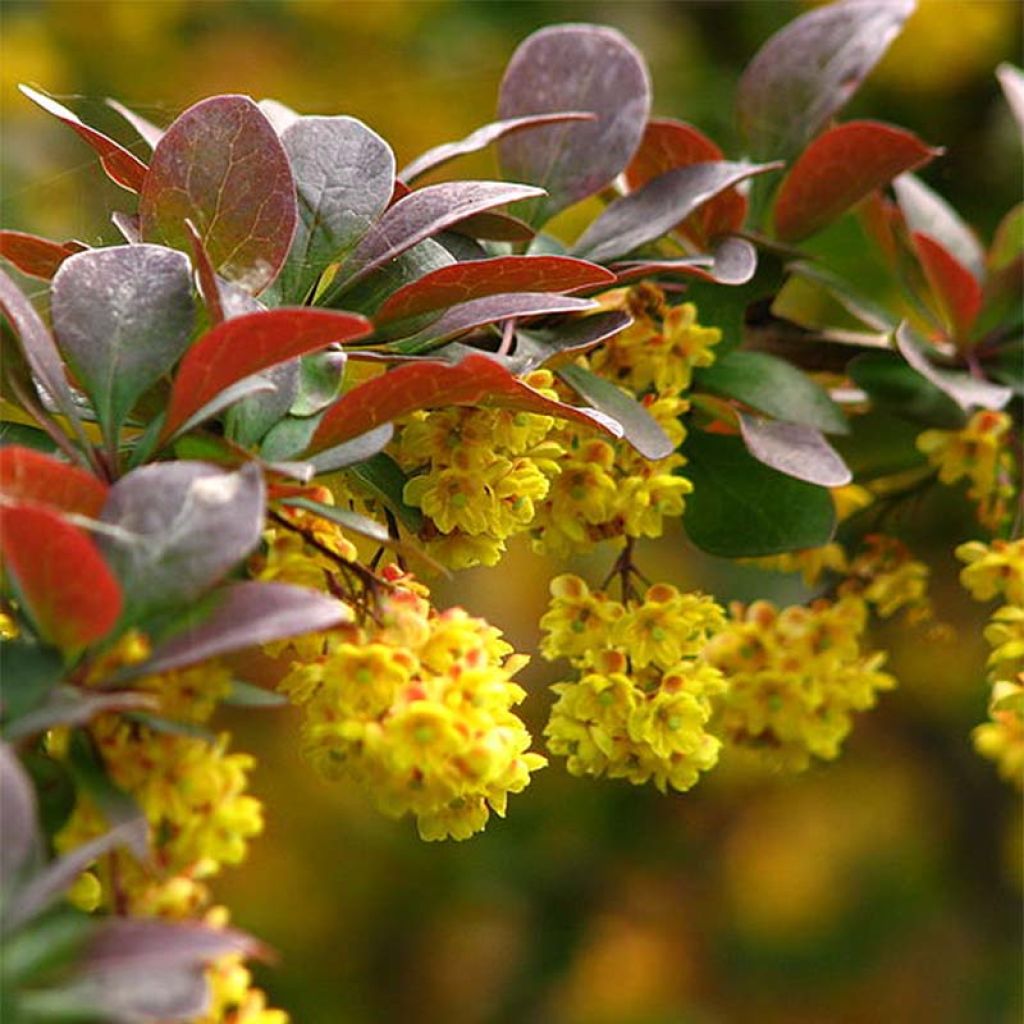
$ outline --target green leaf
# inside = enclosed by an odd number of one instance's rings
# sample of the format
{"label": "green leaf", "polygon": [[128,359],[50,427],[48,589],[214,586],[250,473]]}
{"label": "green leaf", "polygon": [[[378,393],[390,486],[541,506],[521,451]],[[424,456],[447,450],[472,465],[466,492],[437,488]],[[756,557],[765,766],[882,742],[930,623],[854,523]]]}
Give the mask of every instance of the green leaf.
{"label": "green leaf", "polygon": [[15,445],[30,448],[34,450],[50,454],[56,451],[56,444],[44,431],[26,424],[5,421],[0,424],[0,447]]}
{"label": "green leaf", "polygon": [[418,532],[423,522],[422,515],[419,509],[407,504],[402,495],[408,478],[395,461],[385,453],[379,453],[370,459],[351,468],[347,471],[376,498],[383,502],[411,532]]}
{"label": "green leaf", "polygon": [[683,522],[688,535],[695,545],[711,554],[731,558],[761,556],[819,546],[831,540],[835,525],[835,511],[829,490],[777,473],[749,455],[741,438],[692,430],[682,450],[689,460],[684,472],[694,486],[694,491],[687,499]]}
{"label": "green leaf", "polygon": [[345,508],[327,505],[308,498],[296,497],[283,499],[283,504],[304,509],[332,522],[381,544],[389,544],[392,539],[385,525]]}
{"label": "green leaf", "polygon": [[62,658],[56,649],[21,640],[9,640],[0,644],[0,673],[3,679],[3,718],[5,727],[42,703],[52,688],[60,682],[64,671]]}
{"label": "green leaf", "polygon": [[228,694],[222,699],[222,703],[233,706],[246,707],[277,707],[287,703],[287,698],[277,692],[258,686],[238,680],[233,680]]}
{"label": "green leaf", "polygon": [[963,411],[954,400],[922,376],[894,352],[869,352],[856,357],[848,366],[848,371],[854,382],[868,394],[875,408],[930,426],[954,429],[964,426],[965,418]]}
{"label": "green leaf", "polygon": [[732,351],[709,367],[696,370],[694,377],[694,387],[739,400],[759,411],[784,421],[813,427],[828,433],[846,433],[849,429],[846,418],[824,389],[799,370],[783,360],[765,353],[749,351]]}
{"label": "green leaf", "polygon": [[23,765],[31,778],[36,792],[40,822],[46,835],[54,836],[66,822],[75,806],[76,794],[71,776],[63,763],[36,750],[30,750],[23,756]]}
{"label": "green leaf", "polygon": [[72,732],[69,744],[68,768],[77,786],[92,798],[112,827],[128,823],[141,818],[142,813],[131,796],[119,787],[110,779],[103,759],[89,735],[79,728]]}

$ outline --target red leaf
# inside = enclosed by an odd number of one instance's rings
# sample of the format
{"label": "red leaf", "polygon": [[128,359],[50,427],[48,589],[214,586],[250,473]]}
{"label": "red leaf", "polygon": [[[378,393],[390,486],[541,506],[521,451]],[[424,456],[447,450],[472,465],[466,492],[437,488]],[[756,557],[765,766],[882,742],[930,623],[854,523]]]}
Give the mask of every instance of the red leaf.
{"label": "red leaf", "polygon": [[52,278],[64,260],[75,253],[84,251],[87,247],[75,241],[59,243],[26,233],[10,230],[0,230],[0,254],[26,275],[48,280]]}
{"label": "red leaf", "polygon": [[164,440],[225,388],[245,378],[293,358],[320,350],[332,343],[354,341],[371,333],[370,323],[361,315],[308,308],[282,308],[243,315],[223,322],[210,330],[192,346],[182,361],[173,385],[165,423],[161,436]]}
{"label": "red leaf", "polygon": [[112,630],[121,613],[122,599],[120,586],[89,536],[50,509],[29,505],[0,505],[0,548],[6,568],[14,577],[27,608],[42,635],[64,650],[73,652],[102,639]]}
{"label": "red leaf", "polygon": [[[647,126],[639,148],[625,172],[626,181],[631,191],[635,191],[652,179],[670,170],[694,163],[724,160],[724,155],[719,146],[692,125],[672,119],[652,119]],[[736,231],[742,226],[747,210],[747,199],[734,188],[716,196],[676,228],[704,251],[715,237]]]}
{"label": "red leaf", "polygon": [[113,181],[128,190],[137,193],[141,192],[147,175],[147,166],[130,152],[109,137],[85,124],[70,110],[51,98],[25,85],[20,85],[19,89],[28,98],[70,127],[96,151],[107,174]]}
{"label": "red leaf", "polygon": [[174,121],[156,146],[139,203],[142,239],[158,242],[189,252],[192,246],[184,222],[190,218],[198,230],[216,271],[256,295],[274,279],[288,254],[298,218],[295,186],[287,156],[270,122],[251,99],[243,96],[215,96],[193,105]]}
{"label": "red leaf", "polygon": [[199,291],[212,325],[216,326],[225,320],[216,273],[200,233],[190,219],[186,219],[185,228],[190,242],[192,254],[192,264],[195,269],[199,287]]}
{"label": "red leaf", "polygon": [[4,498],[19,503],[41,504],[95,518],[99,516],[110,488],[91,474],[35,450],[15,445],[0,448],[0,493]]}
{"label": "red leaf", "polygon": [[944,248],[926,234],[914,231],[912,238],[928,283],[939,305],[940,311],[953,337],[957,339],[965,338],[977,317],[982,305],[982,288],[976,277]]}
{"label": "red leaf", "polygon": [[900,174],[923,165],[942,152],[926,145],[910,132],[874,121],[855,121],[833,127],[810,143],[791,168],[781,184],[775,203],[774,218],[777,237],[790,243],[808,237],[827,225],[874,190],[883,186]]}
{"label": "red leaf", "polygon": [[314,434],[308,452],[313,453],[328,448],[415,410],[454,405],[497,405],[578,421],[616,435],[620,434],[604,416],[547,398],[515,377],[498,362],[484,354],[470,354],[455,365],[430,361],[407,363],[355,387],[329,408]]}
{"label": "red leaf", "polygon": [[462,262],[443,267],[399,289],[382,305],[375,318],[377,325],[443,309],[459,303],[490,295],[524,291],[569,293],[586,288],[595,288],[615,283],[615,276],[600,266],[576,258],[559,256],[507,256]]}

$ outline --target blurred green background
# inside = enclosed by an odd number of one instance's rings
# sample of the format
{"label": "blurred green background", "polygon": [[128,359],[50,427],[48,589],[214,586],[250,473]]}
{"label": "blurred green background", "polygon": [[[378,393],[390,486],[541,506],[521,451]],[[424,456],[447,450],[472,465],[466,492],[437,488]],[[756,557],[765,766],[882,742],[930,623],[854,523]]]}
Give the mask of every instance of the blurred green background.
{"label": "blurred green background", "polygon": [[[569,778],[556,762],[510,803],[510,818],[465,844],[422,845],[412,825],[378,818],[356,791],[317,779],[296,754],[297,715],[286,711],[241,714],[224,723],[261,759],[253,785],[267,803],[268,829],[244,867],[226,875],[217,890],[236,918],[279,951],[280,965],[259,973],[275,1004],[289,1008],[297,1024],[537,1022],[541,1024],[873,1024],[877,1022],[1008,1024],[1021,1020],[1019,799],[970,748],[969,730],[985,716],[983,607],[971,604],[957,587],[951,545],[974,531],[963,498],[949,492],[928,498],[899,526],[933,567],[939,615],[959,629],[959,640],[940,644],[922,631],[889,625],[876,636],[903,686],[860,720],[841,760],[794,778],[756,776],[726,763],[685,797]],[[739,156],[730,110],[737,76],[760,42],[803,8],[800,3],[527,2],[196,2],[189,0],[47,3],[6,0],[0,8],[0,129],[3,226],[96,244],[118,242],[106,211],[130,206],[127,196],[105,180],[83,143],[16,93],[19,80],[53,92],[91,122],[142,149],[135,136],[101,101],[112,95],[161,125],[194,100],[219,91],[274,97],[305,113],[347,113],[360,117],[392,142],[400,162],[491,119],[502,69],[518,40],[540,25],[567,20],[601,21],[622,28],[647,55],[656,85],[656,113],[690,119]],[[948,152],[925,175],[987,235],[1021,191],[1020,145],[991,73],[1000,60],[1020,62],[1021,4],[927,0],[848,112],[903,124]],[[437,604],[461,603],[499,624],[521,650],[533,650],[553,566],[519,546],[498,572],[474,571],[436,589]],[[700,557],[674,532],[659,546],[640,547],[640,567],[681,585],[706,587],[720,597],[800,599],[798,583]],[[527,720],[540,732],[558,667],[535,663],[525,672]],[[494,174],[489,155],[456,166],[466,176]],[[612,556],[600,552],[578,569],[599,580]]]}

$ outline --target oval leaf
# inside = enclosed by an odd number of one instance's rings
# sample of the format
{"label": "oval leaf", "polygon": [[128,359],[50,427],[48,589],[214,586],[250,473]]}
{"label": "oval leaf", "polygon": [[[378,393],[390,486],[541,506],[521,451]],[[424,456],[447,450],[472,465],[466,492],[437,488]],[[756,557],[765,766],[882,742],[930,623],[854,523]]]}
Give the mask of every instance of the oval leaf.
{"label": "oval leaf", "polygon": [[835,508],[828,490],[774,471],[749,454],[740,438],[691,430],[683,449],[688,461],[686,475],[694,485],[694,491],[687,498],[683,521],[688,536],[698,547],[711,554],[729,558],[762,556],[820,546],[831,540],[835,525]]}
{"label": "oval leaf", "polygon": [[797,423],[827,432],[846,433],[849,429],[845,417],[824,389],[791,364],[766,353],[747,351],[732,351],[717,359],[712,366],[696,370],[694,378],[695,388],[738,400],[761,412],[792,423]]}
{"label": "oval leaf", "polygon": [[[654,178],[671,170],[696,163],[721,161],[725,157],[719,146],[692,125],[672,119],[652,119],[646,127],[640,146],[624,174],[630,191],[635,191]],[[676,227],[703,251],[717,237],[739,230],[745,219],[748,200],[735,189],[730,189],[721,193]]]}
{"label": "oval leaf", "polygon": [[48,280],[52,278],[65,259],[77,252],[83,251],[88,247],[76,242],[59,243],[23,232],[7,230],[0,230],[0,255],[10,262],[26,275]]}
{"label": "oval leaf", "polygon": [[106,174],[117,184],[130,191],[138,193],[142,191],[147,174],[147,166],[126,149],[109,137],[83,123],[72,111],[53,99],[25,85],[19,85],[20,91],[28,98],[71,128],[97,152]]}
{"label": "oval leaf", "polygon": [[983,299],[982,287],[977,278],[941,245],[926,234],[914,231],[911,237],[927,281],[938,305],[941,317],[950,336],[957,340],[964,340],[968,335],[981,310]]}
{"label": "oval leaf", "polygon": [[19,593],[41,635],[68,653],[73,653],[108,636],[118,619],[122,608],[121,589],[93,541],[84,531],[68,522],[54,510],[34,505],[0,505],[0,546],[6,571],[12,574],[17,583]]}
{"label": "oval leaf", "polygon": [[765,419],[740,412],[738,416],[742,438],[749,452],[760,462],[791,477],[824,487],[844,486],[852,480],[852,474],[840,456],[829,444],[820,431],[803,424]]}
{"label": "oval leaf", "polygon": [[930,148],[910,132],[874,121],[855,121],[831,128],[812,142],[799,157],[782,182],[774,204],[774,219],[777,238],[789,242],[798,241],[820,230],[873,191],[885,185],[898,175],[921,166],[940,154],[941,150]]}
{"label": "oval leaf", "polygon": [[737,236],[728,236],[720,240],[715,246],[712,254],[677,259],[624,261],[613,264],[617,282],[622,283],[656,274],[699,278],[713,283],[734,286],[742,285],[752,280],[757,270],[757,251],[751,242]]}
{"label": "oval leaf", "polygon": [[137,621],[149,613],[193,600],[217,582],[258,544],[263,522],[265,491],[261,470],[251,462],[233,474],[199,462],[180,461],[147,465],[125,476],[112,487],[101,518],[118,529],[103,534],[101,543],[121,581],[132,621]]}
{"label": "oval leaf", "polygon": [[212,329],[193,345],[182,362],[173,385],[162,437],[169,437],[192,415],[228,386],[279,363],[325,348],[331,343],[352,341],[370,334],[370,323],[358,315],[308,308],[290,309],[286,308],[248,314],[225,321]]}
{"label": "oval leaf", "polygon": [[491,295],[515,292],[553,292],[570,293],[576,290],[612,285],[615,280],[614,275],[598,265],[570,257],[550,256],[503,256],[489,259],[463,262],[436,270],[396,291],[381,307],[373,320],[377,326],[401,319],[433,312],[461,303]]}
{"label": "oval leaf", "polygon": [[791,158],[805,146],[847,102],[899,33],[915,6],[914,0],[842,0],[808,12],[781,29],[765,43],[743,73],[737,92],[738,122],[755,159],[771,157]]}
{"label": "oval leaf", "polygon": [[605,262],[624,256],[643,245],[661,237],[709,200],[745,179],[777,168],[778,165],[723,162],[695,164],[670,171],[652,180],[641,188],[613,202],[589,227],[573,248],[574,253],[596,262]]}
{"label": "oval leaf", "polygon": [[282,132],[281,141],[290,161],[298,197],[299,222],[287,260],[274,289],[287,302],[302,302],[326,267],[345,258],[389,205],[395,176],[395,160],[389,144],[359,120],[344,116],[332,117],[299,117]]}
{"label": "oval leaf", "polygon": [[617,334],[632,324],[633,318],[623,311],[615,310],[572,319],[550,327],[517,331],[515,348],[513,354],[504,358],[505,363],[516,375],[523,375],[558,355],[586,351]]}
{"label": "oval leaf", "polygon": [[610,382],[577,365],[568,365],[558,370],[558,376],[593,406],[621,424],[625,440],[647,459],[656,460],[665,458],[674,451],[674,445],[660,425],[641,404]]}
{"label": "oval leaf", "polygon": [[404,167],[398,176],[406,184],[458,157],[482,150],[495,141],[508,135],[528,129],[549,125],[575,121],[592,121],[596,119],[595,114],[575,111],[569,111],[506,119],[489,123],[477,129],[463,139],[431,148]]}
{"label": "oval leaf", "polygon": [[63,264],[52,283],[51,312],[58,345],[89,396],[106,436],[113,439],[138,398],[172,367],[188,346],[194,322],[191,270],[185,255],[160,246],[141,244],[90,250],[71,257]]}
{"label": "oval leaf", "polygon": [[576,421],[619,437],[622,429],[596,413],[549,399],[516,378],[495,360],[483,354],[470,354],[454,365],[431,361],[407,363],[360,384],[347,393],[326,412],[310,442],[309,451],[314,453],[338,444],[412,411],[450,405],[499,405]]}
{"label": "oval leaf", "polygon": [[643,57],[623,35],[614,29],[593,25],[557,25],[538,30],[521,43],[512,56],[500,86],[498,113],[502,120],[569,110],[593,112],[597,120],[539,128],[501,140],[498,160],[505,178],[533,183],[545,189],[549,195],[518,207],[516,212],[533,226],[541,225],[560,210],[601,190],[625,169],[640,141],[652,102],[649,75]]}
{"label": "oval leaf", "polygon": [[178,632],[157,647],[146,662],[133,667],[124,678],[176,669],[231,652],[329,628],[352,619],[351,609],[339,600],[314,590],[286,584],[249,581],[233,584],[219,593],[213,611],[205,619]]}
{"label": "oval leaf", "polygon": [[266,117],[249,97],[228,95],[209,98],[190,107],[171,124],[157,146],[141,194],[139,210],[142,238],[186,251],[192,249],[184,221],[193,221],[218,272],[256,295],[274,279],[288,254],[297,221],[295,188],[286,153]]}
{"label": "oval leaf", "polygon": [[35,450],[15,445],[0,448],[0,492],[6,499],[18,503],[43,504],[62,511],[75,513],[92,518],[99,516],[110,487],[91,474]]}
{"label": "oval leaf", "polygon": [[511,202],[539,195],[542,191],[531,186],[487,181],[460,181],[439,184],[412,191],[390,207],[362,240],[341,271],[342,280],[347,284],[383,265],[423,240],[472,215]]}

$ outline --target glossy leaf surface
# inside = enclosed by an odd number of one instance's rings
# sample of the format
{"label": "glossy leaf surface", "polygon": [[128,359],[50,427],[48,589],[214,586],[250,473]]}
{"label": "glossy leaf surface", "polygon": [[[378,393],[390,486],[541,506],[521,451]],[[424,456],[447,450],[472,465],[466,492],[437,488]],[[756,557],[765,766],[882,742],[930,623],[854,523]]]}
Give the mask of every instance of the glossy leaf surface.
{"label": "glossy leaf surface", "polygon": [[0,546],[6,571],[13,574],[26,607],[42,636],[67,652],[75,652],[107,636],[118,620],[122,607],[121,589],[93,541],[82,529],[69,523],[54,510],[38,505],[6,505],[0,505]]}
{"label": "glossy leaf surface", "polygon": [[76,242],[59,243],[23,232],[7,230],[0,230],[0,256],[12,263],[24,274],[46,280],[51,279],[65,259],[77,252],[83,251],[86,247]]}
{"label": "glossy leaf surface", "polygon": [[600,266],[576,258],[556,256],[503,256],[490,259],[462,262],[438,269],[396,291],[381,307],[374,319],[376,325],[436,311],[461,303],[491,295],[515,292],[566,292],[609,285],[615,282],[615,276]]}
{"label": "glossy leaf surface", "polygon": [[910,132],[874,121],[853,121],[831,128],[812,141],[796,161],[783,180],[774,203],[774,220],[777,237],[786,242],[798,241],[820,230],[873,191],[885,185],[898,175],[922,166],[941,152],[928,146]]}
{"label": "glossy leaf surface", "polygon": [[741,438],[692,430],[682,450],[689,461],[684,472],[694,485],[694,492],[687,497],[683,523],[689,537],[697,546],[711,554],[730,558],[763,556],[823,545],[831,539],[835,524],[835,509],[828,490],[776,472],[750,455]]}
{"label": "glossy leaf surface", "polygon": [[763,45],[744,72],[737,93],[738,122],[755,159],[778,157],[791,158],[825,127],[829,120],[844,106],[890,45],[915,7],[914,0],[842,0],[808,12],[786,25]]}
{"label": "glossy leaf surface", "polygon": [[638,190],[616,200],[593,222],[574,246],[573,253],[595,262],[606,262],[626,255],[635,249],[662,236],[710,199],[750,177],[774,169],[776,165],[722,162],[689,165],[670,171],[652,180]]}
{"label": "glossy leaf surface", "polygon": [[757,271],[757,250],[751,242],[737,236],[727,236],[718,241],[711,254],[662,260],[654,259],[616,262],[612,266],[619,284],[640,278],[655,275],[666,275],[696,278],[718,284],[737,286],[751,281]]}
{"label": "glossy leaf surface", "polygon": [[633,45],[615,29],[593,25],[557,25],[539,29],[520,44],[510,61],[500,86],[498,117],[505,119],[571,110],[595,113],[597,120],[542,127],[501,139],[498,159],[505,178],[540,185],[549,195],[517,207],[516,212],[536,228],[560,210],[601,190],[624,170],[640,142],[651,104],[651,88],[645,62]]}
{"label": "glossy leaf surface", "polygon": [[286,302],[301,302],[326,266],[345,258],[389,205],[395,176],[395,160],[390,145],[355,117],[332,117],[298,117],[281,134],[281,141],[290,161],[298,197],[299,220],[291,249],[275,289]]}
{"label": "glossy leaf surface", "polygon": [[123,586],[133,621],[159,609],[171,607],[198,597],[241,561],[258,543],[263,521],[265,490],[260,469],[251,463],[232,474],[200,462],[180,461],[147,465],[125,476],[112,487],[101,518],[118,529],[102,537],[102,545]]}
{"label": "glossy leaf surface", "polygon": [[345,604],[318,591],[282,583],[248,581],[230,585],[218,594],[212,613],[197,623],[189,626],[158,646],[146,662],[132,669],[131,675],[155,673],[194,664],[205,659],[295,636],[328,628],[351,619],[352,612]]}
{"label": "glossy leaf surface", "polygon": [[51,310],[58,346],[87,392],[106,435],[113,438],[138,398],[177,362],[189,344],[195,315],[190,267],[185,255],[160,246],[141,244],[90,250],[71,257],[63,264],[54,279],[51,294]]}
{"label": "glossy leaf surface", "polygon": [[621,435],[621,428],[596,413],[564,404],[547,398],[515,377],[493,359],[485,355],[470,354],[455,365],[430,361],[405,364],[355,387],[326,412],[312,440],[309,451],[316,453],[416,409],[427,409],[443,405],[499,405],[571,420],[604,430],[616,436]]}
{"label": "glossy leaf surface", "polygon": [[115,183],[132,192],[141,193],[147,174],[147,166],[129,151],[109,137],[83,123],[79,117],[66,107],[53,99],[25,85],[19,85],[20,91],[28,98],[68,126],[90,145],[97,154],[106,173]]}
{"label": "glossy leaf surface", "polygon": [[174,381],[163,432],[167,438],[194,413],[228,386],[279,363],[322,349],[331,343],[352,341],[370,334],[370,324],[362,316],[308,308],[289,309],[285,308],[249,314],[225,321],[208,332],[192,346],[183,360]]}
{"label": "glossy leaf surface", "polygon": [[243,96],[215,96],[191,106],[172,123],[155,149],[141,195],[139,208],[142,238],[190,252],[191,246],[184,221],[193,221],[218,272],[256,295],[275,278],[289,251],[297,220],[295,188],[287,156],[272,126],[253,101]]}
{"label": "glossy leaf surface", "polygon": [[477,129],[461,140],[436,146],[425,152],[401,169],[398,176],[405,183],[412,182],[416,178],[458,157],[482,150],[497,140],[514,133],[546,125],[595,120],[595,114],[577,111],[566,111],[513,118],[491,122]]}
{"label": "glossy leaf surface", "polygon": [[99,515],[109,491],[109,486],[89,473],[35,450],[15,445],[0,447],[0,492],[5,500],[21,503],[43,504],[62,511],[75,513],[93,518]]}
{"label": "glossy leaf surface", "polygon": [[363,277],[375,268],[380,267],[423,240],[472,215],[501,205],[541,194],[539,190],[531,186],[485,181],[460,181],[439,184],[412,191],[389,208],[360,242],[341,271],[342,280],[348,281]]}
{"label": "glossy leaf surface", "polygon": [[[652,119],[646,127],[640,146],[624,174],[630,191],[635,191],[654,178],[670,170],[696,163],[721,161],[725,157],[719,146],[692,125],[672,119]],[[734,188],[721,193],[676,227],[701,249],[705,249],[714,239],[737,230],[743,225],[747,209],[747,199]]]}

